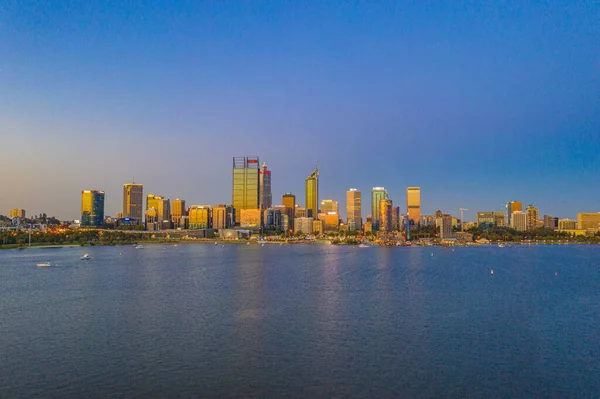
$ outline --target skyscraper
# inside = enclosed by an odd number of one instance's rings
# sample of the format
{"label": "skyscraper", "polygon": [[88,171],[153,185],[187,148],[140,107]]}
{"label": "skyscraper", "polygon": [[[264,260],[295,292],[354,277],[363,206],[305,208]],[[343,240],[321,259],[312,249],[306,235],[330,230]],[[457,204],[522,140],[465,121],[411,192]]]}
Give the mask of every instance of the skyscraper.
{"label": "skyscraper", "polygon": [[152,194],[147,194],[146,210],[152,209],[152,208],[156,209],[156,219],[154,222],[158,224],[159,228],[163,227],[165,221],[169,223],[171,218],[170,201],[169,199],[161,196],[157,196]]}
{"label": "skyscraper", "polygon": [[97,227],[102,225],[104,221],[104,204],[105,194],[103,191],[91,190],[83,190],[82,193],[81,220],[81,226],[93,226]]}
{"label": "skyscraper", "polygon": [[241,215],[241,210],[254,209],[260,209],[260,186],[259,182],[260,170],[258,157],[233,157],[233,172],[232,201],[236,215]]}
{"label": "skyscraper", "polygon": [[266,162],[262,166],[260,172],[259,182],[260,190],[260,207],[263,211],[272,206],[271,178],[271,171],[268,170]]}
{"label": "skyscraper", "polygon": [[533,230],[537,228],[537,226],[539,218],[539,213],[538,209],[534,206],[530,204],[531,205],[528,205],[526,209],[527,223],[527,229],[529,230]]}
{"label": "skyscraper", "polygon": [[511,223],[510,227],[518,231],[523,231],[527,230],[527,216],[524,212],[520,211],[514,211],[511,215]]}
{"label": "skyscraper", "polygon": [[295,195],[290,193],[285,193],[282,197],[282,204],[285,208],[285,214],[287,214],[289,219],[288,225],[291,230],[294,230],[294,225],[293,225],[295,217]]}
{"label": "skyscraper", "polygon": [[507,225],[512,226],[511,222],[512,218],[512,213],[516,211],[522,211],[522,202],[518,201],[511,201],[507,203],[508,224]]}
{"label": "skyscraper", "polygon": [[380,201],[388,198],[387,192],[384,187],[373,187],[371,195],[371,200],[372,210],[371,214],[372,220],[372,227],[373,231],[378,231],[380,228],[379,219],[380,221]]}
{"label": "skyscraper", "polygon": [[189,221],[189,228],[193,230],[202,229],[207,229],[211,227],[212,218],[211,209],[210,205],[192,205],[189,209],[188,213]]}
{"label": "skyscraper", "polygon": [[380,200],[379,211],[379,230],[381,231],[388,232],[392,231],[392,199],[387,198]]}
{"label": "skyscraper", "polygon": [[408,217],[411,223],[411,224],[418,225],[420,221],[421,208],[420,203],[420,187],[407,187],[407,207]]}
{"label": "skyscraper", "polygon": [[332,200],[328,199],[325,199],[321,201],[320,206],[320,212],[323,213],[327,213],[332,212],[339,213],[339,205],[337,201]]}
{"label": "skyscraper", "polygon": [[126,218],[130,218],[135,219],[136,222],[141,223],[142,219],[143,211],[143,184],[138,184],[132,183],[130,184],[124,184],[123,195],[123,216]]}
{"label": "skyscraper", "polygon": [[350,231],[355,230],[362,230],[361,203],[361,192],[356,189],[352,188],[346,192],[346,203],[347,223]]}
{"label": "skyscraper", "polygon": [[392,231],[400,231],[401,229],[401,225],[400,208],[399,206],[392,206]]}
{"label": "skyscraper", "polygon": [[10,212],[10,217],[11,219],[17,217],[24,219],[26,216],[26,211],[23,209],[11,209]]}
{"label": "skyscraper", "polygon": [[172,201],[171,220],[174,228],[182,227],[181,224],[182,218],[186,215],[185,200],[180,199],[176,199]]}
{"label": "skyscraper", "polygon": [[318,203],[319,179],[319,172],[318,167],[306,178],[306,201],[307,215],[308,217],[317,218],[318,214],[318,209],[319,201]]}

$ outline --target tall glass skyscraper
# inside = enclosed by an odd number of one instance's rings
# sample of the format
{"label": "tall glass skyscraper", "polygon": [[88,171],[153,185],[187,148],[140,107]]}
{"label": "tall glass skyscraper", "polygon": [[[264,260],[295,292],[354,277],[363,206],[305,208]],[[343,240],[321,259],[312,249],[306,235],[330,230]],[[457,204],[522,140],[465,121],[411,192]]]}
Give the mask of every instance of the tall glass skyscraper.
{"label": "tall glass skyscraper", "polygon": [[124,184],[123,195],[123,217],[135,219],[140,224],[142,220],[143,210],[143,184],[138,184],[132,183],[130,184]]}
{"label": "tall glass skyscraper", "polygon": [[241,210],[250,209],[260,209],[260,166],[258,157],[233,157],[233,169],[232,202],[236,215],[241,215]]}
{"label": "tall glass skyscraper", "polygon": [[380,200],[379,211],[380,211],[379,216],[379,230],[382,231],[388,232],[392,231],[392,219],[393,221],[392,212],[392,200],[388,198]]}
{"label": "tall glass skyscraper", "polygon": [[265,210],[272,207],[272,202],[271,179],[271,172],[268,168],[266,162],[262,166],[260,172],[260,176],[259,180],[260,186],[260,209]]}
{"label": "tall glass skyscraper", "polygon": [[318,203],[319,179],[319,172],[318,167],[306,178],[306,189],[305,193],[306,197],[306,201],[307,217],[311,217],[316,219],[318,216],[318,209],[319,201]]}
{"label": "tall glass skyscraper", "polygon": [[411,224],[418,225],[420,221],[420,214],[421,210],[420,203],[420,187],[407,187],[407,210],[408,218]]}
{"label": "tall glass skyscraper", "polygon": [[105,194],[103,191],[91,190],[82,190],[82,201],[81,226],[93,226],[97,227],[102,226],[104,219],[104,204]]}
{"label": "tall glass skyscraper", "polygon": [[373,187],[371,196],[372,210],[371,214],[372,228],[373,231],[378,231],[380,228],[380,201],[388,198],[388,194],[384,187]]}
{"label": "tall glass skyscraper", "polygon": [[347,191],[346,196],[346,210],[347,222],[349,230],[362,230],[361,199],[361,192],[356,189],[352,188]]}

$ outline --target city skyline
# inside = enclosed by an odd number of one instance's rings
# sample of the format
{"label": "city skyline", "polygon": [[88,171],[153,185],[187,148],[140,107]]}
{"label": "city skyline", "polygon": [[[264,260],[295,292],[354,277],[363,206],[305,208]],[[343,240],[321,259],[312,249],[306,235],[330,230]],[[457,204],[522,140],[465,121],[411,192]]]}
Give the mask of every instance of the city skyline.
{"label": "city skyline", "polygon": [[[525,6],[496,3],[456,4],[452,2],[421,3],[339,4],[320,3],[302,7],[286,2],[260,6],[213,4],[68,4],[60,0],[42,5],[17,4],[0,14],[0,87],[0,135],[5,151],[0,161],[0,213],[23,207],[31,215],[43,212],[65,219],[78,219],[81,189],[106,191],[106,215],[121,211],[121,184],[139,180],[148,192],[187,199],[188,204],[229,203],[231,154],[259,154],[273,172],[273,199],[291,191],[302,203],[309,166],[319,159],[320,179],[319,198],[333,198],[342,204],[348,187],[357,187],[366,198],[372,186],[384,185],[396,205],[402,205],[405,187],[418,184],[423,191],[422,214],[432,214],[437,208],[452,213],[467,207],[466,218],[473,220],[477,211],[496,211],[511,198],[536,205],[541,212],[575,219],[576,212],[592,212],[600,208],[597,173],[600,168],[600,112],[596,16],[600,11],[598,2],[538,4]],[[65,19],[65,8],[74,18]],[[283,150],[291,142],[293,151]]]}

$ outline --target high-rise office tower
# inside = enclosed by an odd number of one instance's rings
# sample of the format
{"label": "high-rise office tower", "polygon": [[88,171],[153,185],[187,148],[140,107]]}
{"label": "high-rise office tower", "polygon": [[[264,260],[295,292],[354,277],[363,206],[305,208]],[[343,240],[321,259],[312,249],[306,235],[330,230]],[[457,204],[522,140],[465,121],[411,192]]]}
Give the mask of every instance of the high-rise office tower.
{"label": "high-rise office tower", "polygon": [[449,214],[443,214],[440,219],[439,217],[440,222],[439,226],[440,230],[440,237],[441,239],[445,239],[452,238],[453,236],[453,229],[452,216]]}
{"label": "high-rise office tower", "polygon": [[224,229],[232,227],[235,223],[234,213],[233,206],[229,205],[221,204],[217,204],[212,209],[212,227],[216,229]]}
{"label": "high-rise office tower", "polygon": [[318,167],[306,178],[306,189],[305,194],[307,214],[308,217],[317,218],[318,214],[318,209],[319,201],[318,203],[319,180],[319,172]]}
{"label": "high-rise office tower", "polygon": [[147,194],[146,210],[152,209],[152,208],[156,209],[156,218],[155,222],[160,226],[163,226],[165,221],[168,223],[171,219],[170,200],[167,198],[161,196],[157,196],[152,194]]}
{"label": "high-rise office tower", "polygon": [[176,199],[171,202],[171,220],[174,228],[178,228],[181,227],[183,217],[186,216],[185,200],[181,199]]}
{"label": "high-rise office tower", "polygon": [[347,221],[348,227],[350,231],[355,230],[362,230],[361,201],[361,192],[356,189],[352,188],[346,192],[346,207]]}
{"label": "high-rise office tower", "polygon": [[538,209],[534,206],[530,204],[531,205],[528,205],[526,209],[527,221],[527,229],[529,230],[533,230],[537,228],[537,226],[539,218],[539,213]]}
{"label": "high-rise office tower", "polygon": [[290,193],[285,193],[282,197],[282,204],[285,208],[285,214],[287,214],[289,219],[288,225],[291,230],[294,230],[294,225],[293,225],[295,217],[295,205],[296,207],[295,199],[295,195]]}
{"label": "high-rise office tower", "polygon": [[527,230],[527,214],[521,211],[514,211],[511,215],[511,223],[510,227],[518,231],[523,231]]}
{"label": "high-rise office tower", "polygon": [[544,228],[551,229],[556,229],[557,227],[557,218],[554,217],[550,215],[544,215],[543,220],[544,224]]}
{"label": "high-rise office tower", "polygon": [[188,211],[189,228],[193,230],[202,229],[207,229],[211,227],[212,218],[211,207],[210,205],[192,205]]}
{"label": "high-rise office tower", "polygon": [[401,230],[401,226],[400,207],[398,206],[392,206],[392,230],[395,231],[399,231]]}
{"label": "high-rise office tower", "polygon": [[264,210],[272,206],[271,178],[271,172],[268,168],[266,162],[264,162],[260,170],[259,184],[260,188],[260,209]]}
{"label": "high-rise office tower", "polygon": [[512,213],[516,211],[523,211],[522,204],[522,202],[518,201],[511,201],[507,203],[507,208],[508,222],[507,222],[509,226],[512,226],[511,222],[512,218]]}
{"label": "high-rise office tower", "polygon": [[392,200],[388,198],[380,200],[379,211],[379,230],[381,231],[388,232],[392,231]]}
{"label": "high-rise office tower", "polygon": [[11,209],[10,212],[10,217],[11,219],[17,217],[24,219],[26,216],[26,211],[23,209]]}
{"label": "high-rise office tower", "polygon": [[82,193],[81,220],[81,226],[93,226],[97,227],[102,225],[104,222],[104,205],[105,195],[104,191],[92,190],[83,190]]}
{"label": "high-rise office tower", "polygon": [[598,229],[600,226],[600,213],[577,213],[577,228],[582,230],[593,229]]}
{"label": "high-rise office tower", "polygon": [[339,205],[337,201],[332,200],[328,199],[325,199],[321,201],[320,206],[320,212],[323,213],[327,213],[332,212],[339,213]]}
{"label": "high-rise office tower", "polygon": [[371,216],[372,220],[372,227],[373,231],[378,231],[380,228],[379,219],[380,221],[380,201],[388,198],[387,192],[384,187],[373,187],[371,195],[371,199],[372,211]]}
{"label": "high-rise office tower", "polygon": [[260,185],[259,181],[260,172],[259,157],[233,157],[233,172],[232,201],[236,215],[241,215],[241,210],[260,209]]}
{"label": "high-rise office tower", "polygon": [[137,223],[141,223],[143,214],[143,184],[138,184],[133,183],[129,184],[124,184],[123,195],[123,214],[124,218],[129,218],[134,219]]}
{"label": "high-rise office tower", "polygon": [[407,187],[407,196],[406,194],[407,202],[407,207],[408,217],[411,223],[411,224],[418,225],[420,221],[421,208],[420,199],[421,201],[420,194],[420,187]]}

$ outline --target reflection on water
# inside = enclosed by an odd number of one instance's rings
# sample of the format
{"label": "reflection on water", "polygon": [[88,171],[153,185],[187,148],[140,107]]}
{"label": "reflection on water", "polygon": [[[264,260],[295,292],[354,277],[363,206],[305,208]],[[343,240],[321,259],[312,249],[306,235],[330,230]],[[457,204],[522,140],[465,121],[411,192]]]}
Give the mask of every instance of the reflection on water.
{"label": "reflection on water", "polygon": [[[514,248],[362,248],[342,246],[216,246],[210,245],[148,246],[141,251],[128,247],[89,248],[92,261],[80,262],[81,249],[0,251],[0,397],[348,397],[599,397],[600,365],[590,360],[600,356],[600,308],[598,260],[599,246]],[[58,266],[42,271],[34,266],[37,260],[49,261]]]}

